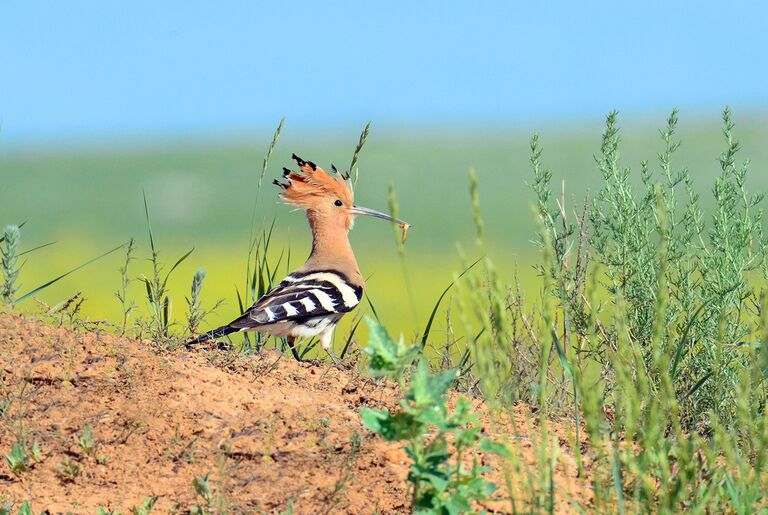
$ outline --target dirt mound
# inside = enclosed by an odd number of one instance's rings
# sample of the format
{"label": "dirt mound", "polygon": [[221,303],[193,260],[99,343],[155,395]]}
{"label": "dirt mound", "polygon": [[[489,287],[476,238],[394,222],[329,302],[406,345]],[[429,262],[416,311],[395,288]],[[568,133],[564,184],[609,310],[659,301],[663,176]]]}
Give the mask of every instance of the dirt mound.
{"label": "dirt mound", "polygon": [[[245,359],[218,351],[160,354],[145,343],[107,333],[85,332],[55,327],[16,315],[0,315],[0,451],[6,455],[17,440],[25,441],[30,450],[37,441],[41,452],[28,471],[15,474],[4,460],[0,468],[0,500],[29,500],[36,511],[95,513],[99,505],[111,510],[140,506],[145,498],[157,497],[156,512],[187,512],[195,506],[207,504],[193,489],[193,478],[208,475],[212,497],[209,506],[238,513],[282,512],[292,505],[296,513],[408,513],[407,459],[402,451],[363,430],[357,411],[360,406],[394,406],[396,387],[372,381],[350,370],[298,363],[273,351]],[[566,489],[576,472],[561,466],[555,481]],[[86,426],[91,426],[93,443],[89,446]]]}

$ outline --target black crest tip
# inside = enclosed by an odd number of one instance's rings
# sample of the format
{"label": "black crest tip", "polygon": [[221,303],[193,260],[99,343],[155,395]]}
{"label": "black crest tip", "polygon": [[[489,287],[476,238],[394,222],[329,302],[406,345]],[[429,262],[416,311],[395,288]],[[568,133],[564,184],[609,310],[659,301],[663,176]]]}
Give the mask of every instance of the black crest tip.
{"label": "black crest tip", "polygon": [[298,157],[294,152],[292,155],[292,159],[296,161],[299,166],[303,166],[306,163],[302,158]]}

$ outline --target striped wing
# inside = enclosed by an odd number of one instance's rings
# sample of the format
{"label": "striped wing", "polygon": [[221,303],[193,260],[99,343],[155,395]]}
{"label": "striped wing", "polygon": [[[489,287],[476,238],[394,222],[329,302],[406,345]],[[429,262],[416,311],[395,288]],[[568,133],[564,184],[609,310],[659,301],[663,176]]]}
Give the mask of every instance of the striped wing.
{"label": "striped wing", "polygon": [[362,297],[363,287],[352,284],[344,274],[333,270],[324,270],[300,273],[295,272],[288,276],[272,290],[259,299],[241,318],[233,322],[231,326],[239,329],[250,328],[288,321],[298,321],[348,312],[358,305]]}

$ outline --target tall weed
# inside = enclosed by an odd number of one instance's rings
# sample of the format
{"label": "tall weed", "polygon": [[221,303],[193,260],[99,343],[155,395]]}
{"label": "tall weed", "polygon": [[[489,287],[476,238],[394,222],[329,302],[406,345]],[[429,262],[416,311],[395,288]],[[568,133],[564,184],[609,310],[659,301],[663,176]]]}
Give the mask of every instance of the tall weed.
{"label": "tall weed", "polygon": [[[761,195],[750,194],[746,189],[748,162],[736,159],[739,149],[729,108],[723,112],[724,151],[720,154],[720,174],[713,187],[714,211],[706,217],[688,169],[675,164],[677,112],[673,111],[661,133],[661,148],[654,163],[642,161],[638,177],[621,160],[617,113],[608,114],[596,165],[604,183],[594,197],[569,208],[564,183],[555,195],[551,174],[542,164],[542,148],[536,135],[531,142],[532,187],[539,228],[541,294],[531,310],[518,285],[504,285],[493,263],[485,258],[482,269],[461,279],[462,294],[457,298],[483,394],[500,411],[514,410],[517,399],[531,403],[538,414],[537,466],[517,466],[525,504],[532,509],[551,509],[556,503],[548,483],[557,448],[548,436],[548,415],[556,413],[570,420],[579,473],[586,476],[594,495],[591,507],[602,511],[719,511],[725,507],[740,514],[766,508],[766,453],[768,449],[768,421],[765,414],[767,357],[766,342],[765,299],[766,242],[762,226]],[[483,247],[483,227],[475,175],[470,176],[470,190],[479,248]]]}

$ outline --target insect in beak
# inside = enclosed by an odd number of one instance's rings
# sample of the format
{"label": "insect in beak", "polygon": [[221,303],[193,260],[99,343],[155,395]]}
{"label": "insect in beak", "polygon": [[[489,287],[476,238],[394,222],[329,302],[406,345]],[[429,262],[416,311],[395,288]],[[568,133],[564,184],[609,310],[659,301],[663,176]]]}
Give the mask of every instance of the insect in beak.
{"label": "insect in beak", "polygon": [[365,215],[374,217],[389,221],[399,225],[403,233],[402,240],[405,241],[410,224],[402,220],[393,217],[388,214],[372,209],[354,205],[349,209],[349,213],[355,215]]}

